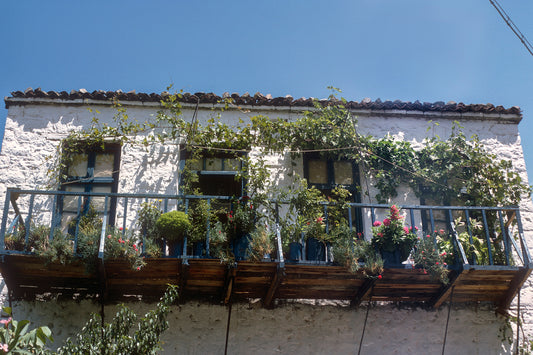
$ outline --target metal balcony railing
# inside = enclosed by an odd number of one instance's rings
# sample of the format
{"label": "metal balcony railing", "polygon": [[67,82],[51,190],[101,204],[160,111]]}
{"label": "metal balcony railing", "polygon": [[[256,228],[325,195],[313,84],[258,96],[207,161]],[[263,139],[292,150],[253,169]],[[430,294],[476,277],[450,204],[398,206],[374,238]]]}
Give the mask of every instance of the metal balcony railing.
{"label": "metal balcony railing", "polygon": [[[150,194],[136,194],[26,190],[7,188],[0,230],[0,255],[15,254],[31,254],[32,250],[14,250],[6,247],[6,239],[20,226],[25,233],[25,244],[27,245],[32,226],[44,225],[50,228],[49,239],[54,238],[55,231],[64,229],[62,214],[67,198],[69,204],[76,207],[70,212],[78,222],[83,213],[84,207],[89,203],[97,205],[103,221],[98,250],[98,258],[104,258],[107,229],[110,221],[114,221],[114,228],[122,227],[122,233],[136,227],[136,214],[142,202],[158,201],[163,212],[178,208],[187,211],[192,200],[205,199],[210,207],[214,203],[225,204],[231,210],[231,199],[227,197]],[[405,215],[406,226],[418,227],[420,236],[442,229],[452,240],[456,257],[456,265],[517,266],[529,267],[531,259],[524,235],[519,207],[430,206],[422,205],[405,205],[400,207]],[[360,235],[370,239],[371,227],[376,220],[385,216],[391,206],[379,204],[349,203],[346,208],[347,220],[350,230],[359,231]],[[271,230],[275,233],[277,253],[271,260],[283,264],[285,260],[282,249],[289,242],[281,237],[278,212],[289,202],[281,201],[272,201],[270,210]],[[206,253],[204,257],[210,258],[210,241],[212,226],[208,219],[206,227],[205,246]],[[188,241],[185,237],[180,258],[187,260],[196,257],[189,254]],[[324,202],[324,217],[326,233],[331,229],[328,223],[328,212],[331,206]],[[75,249],[78,242],[78,228],[69,234]],[[328,264],[333,261],[330,254],[326,252],[321,264]],[[300,241],[305,249],[305,236],[301,234]],[[304,253],[299,263],[303,263],[307,261]],[[484,253],[483,262],[479,259],[480,251]],[[114,212],[109,206],[116,206]],[[462,224],[456,224],[460,217]]]}

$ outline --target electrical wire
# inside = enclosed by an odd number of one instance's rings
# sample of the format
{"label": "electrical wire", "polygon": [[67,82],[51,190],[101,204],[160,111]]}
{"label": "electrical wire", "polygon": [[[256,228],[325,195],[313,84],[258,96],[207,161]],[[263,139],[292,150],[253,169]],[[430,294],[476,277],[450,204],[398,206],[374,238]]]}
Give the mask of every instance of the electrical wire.
{"label": "electrical wire", "polygon": [[508,26],[519,39],[531,55],[533,56],[533,47],[527,39],[521,32],[501,6],[496,0],[489,0],[490,2]]}

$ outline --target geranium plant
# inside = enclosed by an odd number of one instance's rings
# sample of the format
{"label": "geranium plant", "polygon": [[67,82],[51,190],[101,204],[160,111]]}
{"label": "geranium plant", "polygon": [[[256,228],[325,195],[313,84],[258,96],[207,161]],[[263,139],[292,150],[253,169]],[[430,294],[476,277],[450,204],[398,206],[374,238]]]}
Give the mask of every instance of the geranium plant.
{"label": "geranium plant", "polygon": [[375,221],[372,228],[373,237],[372,238],[372,245],[381,252],[393,253],[398,252],[399,254],[400,262],[406,260],[415,244],[417,240],[416,227],[409,227],[404,225],[404,218],[400,213],[400,209],[395,205],[391,205],[389,215],[382,221]]}
{"label": "geranium plant", "polygon": [[[425,273],[429,273],[432,279],[441,281],[445,285],[449,283],[449,279],[446,258],[447,260],[448,252],[442,248],[441,248],[439,243],[437,243],[437,235],[431,235],[429,234],[424,237],[419,238],[414,255],[415,267],[419,268]],[[437,233],[440,240],[443,238],[445,233],[443,229]]]}

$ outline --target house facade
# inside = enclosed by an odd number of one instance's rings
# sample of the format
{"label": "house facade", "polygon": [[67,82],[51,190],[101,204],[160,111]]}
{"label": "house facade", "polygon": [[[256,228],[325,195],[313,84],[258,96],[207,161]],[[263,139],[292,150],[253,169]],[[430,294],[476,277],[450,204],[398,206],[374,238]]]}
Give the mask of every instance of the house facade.
{"label": "house facade", "polygon": [[[239,265],[234,275],[235,288],[224,286],[227,298],[242,295],[231,309],[193,295],[201,286],[188,291],[188,301],[178,305],[169,318],[170,328],[162,337],[167,353],[229,353],[346,353],[361,349],[361,353],[433,353],[445,349],[445,353],[512,353],[516,347],[516,339],[533,338],[533,290],[530,279],[529,251],[521,241],[533,246],[533,207],[529,198],[523,197],[515,214],[503,209],[498,210],[503,229],[513,229],[515,241],[505,239],[501,242],[509,252],[506,268],[500,270],[492,255],[483,269],[480,262],[464,265],[452,277],[451,286],[435,285],[436,307],[428,307],[426,296],[418,298],[425,286],[417,283],[409,289],[410,298],[402,298],[401,288],[388,295],[393,286],[380,286],[381,278],[362,282],[353,291],[360,307],[352,308],[343,293],[335,300],[334,285],[344,283],[342,278],[306,288],[304,284],[287,291],[290,275],[304,279],[302,270],[292,272],[290,260],[272,257],[273,271],[262,276],[266,296],[239,284]],[[66,234],[83,205],[75,194],[94,194],[92,202],[107,224],[130,231],[139,228],[135,214],[145,201],[160,201],[166,211],[178,207],[185,187],[184,169],[192,154],[185,149],[193,128],[219,121],[231,127],[244,126],[254,117],[268,117],[291,123],[318,109],[313,99],[225,94],[220,97],[212,94],[153,94],[94,91],[50,92],[29,89],[4,98],[8,112],[0,160],[0,201],[4,201],[2,238],[19,222],[14,221],[18,215],[29,223],[51,224]],[[404,217],[409,226],[420,230],[419,236],[450,224],[456,216],[456,210],[431,210],[420,206],[443,205],[438,196],[422,195],[406,183],[398,185],[393,196],[376,198],[382,191],[375,173],[369,165],[345,158],[331,159],[312,148],[294,156],[291,149],[266,151],[257,146],[214,147],[219,136],[214,136],[207,147],[197,140],[194,144],[202,153],[192,164],[197,177],[192,187],[209,196],[247,196],[246,177],[239,176],[241,171],[253,168],[254,162],[262,161],[271,187],[290,187],[297,175],[327,195],[339,185],[351,192],[349,215],[350,227],[370,240],[374,221],[386,218],[388,209],[379,204],[406,206]],[[358,125],[354,128],[360,136],[407,142],[416,150],[421,149],[427,139],[453,136],[458,123],[465,137],[476,135],[486,151],[512,163],[512,169],[528,184],[518,125],[523,117],[519,109],[457,103],[382,102],[369,100],[344,102],[331,98],[320,102],[324,105],[341,104]],[[51,326],[57,343],[77,332],[90,312],[99,312],[101,306],[89,300],[69,301],[54,299],[48,301],[20,300],[9,292],[10,280],[3,288],[3,304],[13,303],[15,318]],[[66,166],[58,168],[58,156],[71,132],[92,128],[116,127],[119,122],[140,124],[112,138],[104,137],[97,149],[86,149],[71,156]],[[180,106],[180,118],[191,125],[176,135],[169,122],[158,120],[162,113],[171,116],[172,110],[160,103],[173,96]],[[475,273],[476,268],[501,273],[493,282],[483,276],[452,285],[465,275]],[[61,191],[65,194],[32,199],[30,191]],[[524,322],[521,331],[503,314],[520,315]],[[315,267],[329,268],[333,258],[327,254]],[[469,296],[501,291],[502,299]],[[132,307],[141,311],[150,306],[134,301]],[[105,313],[110,315],[116,306],[106,303]],[[291,213],[290,207],[280,206],[282,216]],[[374,151],[365,152],[394,165]],[[2,274],[10,272],[7,261],[2,264]],[[302,255],[296,264],[306,265],[307,257]],[[247,155],[246,166],[238,158],[240,153]],[[341,150],[358,150],[362,147],[340,147]],[[275,233],[273,216],[269,228]],[[269,308],[261,307],[267,299]]]}

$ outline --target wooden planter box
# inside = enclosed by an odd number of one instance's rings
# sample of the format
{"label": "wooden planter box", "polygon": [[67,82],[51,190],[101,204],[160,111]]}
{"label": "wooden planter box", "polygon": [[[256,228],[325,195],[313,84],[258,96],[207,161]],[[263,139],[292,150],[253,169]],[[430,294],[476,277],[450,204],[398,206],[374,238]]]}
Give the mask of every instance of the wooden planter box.
{"label": "wooden planter box", "polygon": [[508,308],[513,299],[532,271],[529,267],[474,266],[464,265],[463,269],[450,274],[450,284],[446,286],[415,269],[388,268],[384,270],[381,278],[367,278],[361,273],[352,273],[343,267],[327,265],[294,264],[284,265],[274,262],[262,262],[256,263],[245,261],[229,266],[216,259],[191,259],[186,261],[174,258],[147,258],[145,267],[135,271],[126,260],[105,260],[98,270],[89,273],[84,264],[78,261],[70,264],[48,263],[43,259],[32,255],[3,255],[0,264],[0,270],[13,298],[32,298],[36,295],[50,293],[71,296],[98,296],[105,300],[115,300],[132,296],[146,300],[156,300],[161,297],[169,284],[179,285],[180,301],[192,298],[202,298],[218,302],[228,302],[232,299],[262,298],[265,306],[271,306],[274,299],[316,299],[349,300],[355,305],[367,300],[388,301],[423,302],[438,307],[447,301],[460,302],[490,302],[502,309]]}

